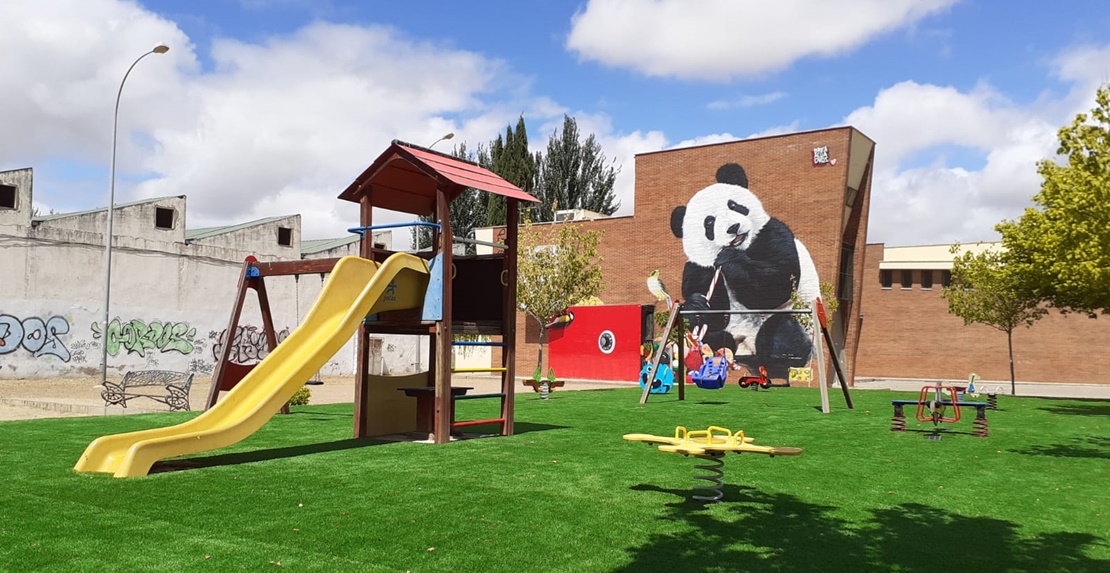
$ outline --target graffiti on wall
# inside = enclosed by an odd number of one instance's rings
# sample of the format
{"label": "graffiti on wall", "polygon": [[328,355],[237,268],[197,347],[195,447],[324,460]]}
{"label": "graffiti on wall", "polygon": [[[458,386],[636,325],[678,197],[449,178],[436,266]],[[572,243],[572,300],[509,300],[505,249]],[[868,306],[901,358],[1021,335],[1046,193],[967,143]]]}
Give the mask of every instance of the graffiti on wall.
{"label": "graffiti on wall", "polygon": [[[815,265],[806,248],[786,224],[767,213],[758,197],[749,190],[747,174],[739,164],[729,163],[717,169],[716,182],[696,192],[686,205],[675,207],[671,217],[671,230],[682,242],[687,261],[683,271],[682,288],[685,311],[717,311],[690,316],[690,324],[700,335],[700,340],[714,351],[723,350],[734,353],[737,361],[752,367],[764,366],[773,378],[786,378],[791,368],[805,367],[813,354],[812,342],[806,329],[790,315],[752,312],[790,308],[794,291],[800,300],[812,301],[820,294]],[[721,311],[739,311],[727,315]]]}
{"label": "graffiti on wall", "polygon": [[[271,350],[266,340],[265,332],[255,326],[248,325],[236,327],[228,359],[235,364],[252,364],[263,360]],[[218,333],[211,331],[208,337],[213,340],[212,349],[212,356],[214,361],[219,362],[229,332],[225,329]],[[277,333],[276,337],[279,344],[289,336],[291,330],[287,327]]]}
{"label": "graffiti on wall", "polygon": [[45,356],[55,356],[65,362],[71,359],[70,351],[58,336],[70,332],[70,324],[66,318],[59,316],[51,316],[45,320],[39,317],[29,317],[21,320],[11,315],[3,314],[0,318],[0,355],[10,354],[21,348],[33,354],[36,359]]}
{"label": "graffiti on wall", "polygon": [[175,352],[183,354],[190,354],[196,349],[195,342],[196,330],[186,322],[171,322],[153,321],[147,322],[137,318],[123,323],[117,318],[109,323],[106,337],[102,337],[99,322],[92,322],[91,327],[94,339],[101,339],[107,346],[108,355],[117,356],[122,348],[143,358],[149,350],[165,353]]}

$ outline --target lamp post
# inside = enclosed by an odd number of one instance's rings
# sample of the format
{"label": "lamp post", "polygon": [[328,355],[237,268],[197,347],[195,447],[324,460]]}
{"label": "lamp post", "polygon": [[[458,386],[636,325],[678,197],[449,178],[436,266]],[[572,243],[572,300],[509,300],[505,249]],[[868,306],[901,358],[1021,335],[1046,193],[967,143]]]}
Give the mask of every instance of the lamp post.
{"label": "lamp post", "polygon": [[114,193],[119,106],[123,88],[128,77],[134,67],[144,58],[152,54],[163,54],[169,51],[169,47],[163,44],[159,44],[136,59],[126,71],[120,84],[115,104],[113,123],[112,150],[110,173],[109,203],[107,211],[107,225],[105,239],[105,276],[104,299],[104,320],[101,332],[102,344],[102,384],[107,381],[108,351],[108,327],[110,320],[110,289],[114,207]]}
{"label": "lamp post", "polygon": [[430,149],[440,142],[446,140],[452,139],[456,135],[452,132],[448,132],[448,133],[444,135],[429,146],[428,145],[428,149]]}

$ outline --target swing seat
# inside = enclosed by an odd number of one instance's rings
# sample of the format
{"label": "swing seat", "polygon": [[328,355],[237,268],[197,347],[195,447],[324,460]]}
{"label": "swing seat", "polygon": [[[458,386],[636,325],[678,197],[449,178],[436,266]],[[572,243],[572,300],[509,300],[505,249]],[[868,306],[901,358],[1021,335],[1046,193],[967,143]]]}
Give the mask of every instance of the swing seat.
{"label": "swing seat", "polygon": [[696,372],[691,373],[691,377],[697,387],[704,389],[713,390],[719,389],[723,387],[726,381],[728,372],[728,364],[724,357],[718,356],[713,356],[707,358],[699,370]]}

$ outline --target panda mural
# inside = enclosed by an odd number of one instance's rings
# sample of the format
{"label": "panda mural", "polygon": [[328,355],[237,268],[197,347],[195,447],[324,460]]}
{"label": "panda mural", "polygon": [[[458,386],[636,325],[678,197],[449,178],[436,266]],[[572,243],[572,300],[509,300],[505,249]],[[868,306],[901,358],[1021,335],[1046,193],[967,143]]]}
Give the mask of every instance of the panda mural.
{"label": "panda mural", "polygon": [[[697,192],[686,205],[675,208],[671,217],[671,229],[681,240],[688,260],[683,271],[682,292],[685,310],[760,310],[790,308],[792,291],[797,290],[800,300],[814,300],[819,294],[819,281],[814,263],[805,247],[785,224],[767,213],[756,195],[749,191],[747,174],[739,164],[729,163],[718,168],[715,183]],[[705,324],[706,331],[701,341],[716,351],[725,347],[734,352],[736,361],[753,368],[764,366],[771,377],[786,378],[790,367],[806,367],[813,353],[812,340],[804,327],[790,314],[688,314],[692,331]],[[721,269],[718,282],[707,299],[717,269]]]}

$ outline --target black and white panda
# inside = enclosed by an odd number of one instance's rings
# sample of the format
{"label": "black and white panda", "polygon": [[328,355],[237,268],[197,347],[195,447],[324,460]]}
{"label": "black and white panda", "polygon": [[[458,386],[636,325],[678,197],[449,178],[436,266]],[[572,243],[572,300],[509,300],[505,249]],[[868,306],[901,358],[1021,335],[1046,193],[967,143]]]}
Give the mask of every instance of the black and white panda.
{"label": "black and white panda", "polygon": [[[718,168],[715,183],[695,193],[686,205],[675,208],[671,217],[671,229],[682,241],[687,260],[683,273],[682,292],[685,310],[758,310],[790,308],[792,291],[796,289],[801,300],[811,301],[819,295],[819,282],[815,266],[806,248],[786,225],[766,212],[757,196],[748,189],[747,175],[739,164],[729,163]],[[705,314],[691,317],[691,328],[706,324],[707,330],[702,341],[715,350],[727,347],[735,353],[737,360],[753,367],[764,366],[772,377],[785,378],[791,366],[805,366],[812,356],[813,348],[810,336],[798,321],[789,314]],[[718,267],[721,273],[710,297],[706,299]]]}

